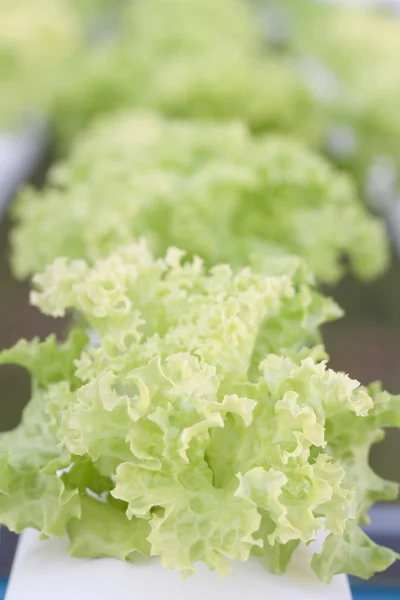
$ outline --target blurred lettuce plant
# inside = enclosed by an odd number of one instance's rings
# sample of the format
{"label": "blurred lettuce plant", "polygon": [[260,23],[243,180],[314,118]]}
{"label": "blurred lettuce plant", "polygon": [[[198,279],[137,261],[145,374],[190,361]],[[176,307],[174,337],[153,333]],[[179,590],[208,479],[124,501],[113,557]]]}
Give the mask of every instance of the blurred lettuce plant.
{"label": "blurred lettuce plant", "polygon": [[198,257],[187,264],[181,251],[171,247],[164,258],[155,260],[144,242],[122,248],[91,266],[86,261],[60,258],[34,279],[32,302],[46,314],[58,317],[73,309],[79,318],[64,345],[49,337],[45,342],[21,340],[15,347],[0,354],[0,363],[17,363],[32,372],[33,395],[18,429],[0,435],[0,522],[16,532],[33,526],[45,537],[69,535],[71,555],[80,557],[112,556],[132,561],[138,554],[159,556],[164,567],[192,574],[199,560],[223,576],[229,571],[228,559],[247,560],[251,554],[261,555],[274,572],[283,573],[297,545],[310,543],[321,529],[328,534],[322,552],[313,556],[311,566],[324,583],[343,571],[366,578],[394,562],[396,554],[374,544],[359,527],[373,501],[395,497],[397,486],[378,477],[368,465],[369,447],[382,436],[382,427],[400,426],[400,401],[375,387],[369,391],[344,374],[327,369],[319,339],[318,325],[341,314],[335,304],[312,289],[307,269],[299,262],[288,261],[278,274],[276,256],[266,258],[264,275],[220,264],[207,271]]}
{"label": "blurred lettuce plant", "polygon": [[[379,206],[379,202],[385,203],[385,194],[398,194],[400,188],[396,173],[400,173],[400,151],[398,141],[400,134],[400,119],[398,107],[400,100],[400,82],[399,73],[400,53],[400,21],[389,14],[366,7],[330,3],[324,4],[311,0],[299,3],[293,0],[284,0],[278,3],[286,18],[288,33],[286,41],[286,49],[295,53],[306,81],[323,108],[325,125],[328,131],[327,150],[339,164],[352,171],[356,176],[361,189],[368,196],[375,196],[371,184],[375,166],[383,163],[392,174],[393,184],[390,190],[378,189],[375,197],[369,198]],[[271,8],[275,3],[263,0],[255,0],[257,7]]]}
{"label": "blurred lettuce plant", "polygon": [[56,94],[66,65],[70,63],[72,56],[83,50],[83,35],[82,24],[68,0],[35,0],[34,2],[25,0],[0,0],[0,75],[1,83],[0,106],[0,123],[2,127],[11,128],[19,125],[28,119],[35,118],[49,110],[50,98]]}
{"label": "blurred lettuce plant", "polygon": [[242,119],[254,130],[286,131],[303,137],[312,143],[319,139],[318,107],[302,80],[285,58],[263,52],[263,42],[249,8],[240,0],[140,0],[125,2],[120,11],[119,25],[114,35],[92,46],[65,74],[64,85],[54,97],[50,113],[54,130],[62,143],[66,144],[96,115],[129,106],[153,108],[168,116],[205,118],[225,121]]}
{"label": "blurred lettuce plant", "polygon": [[162,256],[170,245],[177,244],[191,257],[195,254],[202,256],[209,267],[222,261],[237,266],[260,263],[265,252],[293,253],[305,258],[321,282],[334,282],[346,271],[342,258],[348,258],[355,273],[365,279],[373,278],[383,271],[388,261],[388,250],[383,226],[368,214],[358,199],[350,179],[335,170],[322,158],[289,139],[267,136],[252,137],[242,124],[220,124],[198,121],[173,121],[148,113],[127,112],[101,119],[77,141],[68,159],[54,168],[49,177],[50,182],[43,191],[24,190],[15,206],[14,215],[18,222],[12,234],[14,272],[20,277],[28,276],[59,256],[93,260],[106,254],[118,245],[146,235],[156,256]]}

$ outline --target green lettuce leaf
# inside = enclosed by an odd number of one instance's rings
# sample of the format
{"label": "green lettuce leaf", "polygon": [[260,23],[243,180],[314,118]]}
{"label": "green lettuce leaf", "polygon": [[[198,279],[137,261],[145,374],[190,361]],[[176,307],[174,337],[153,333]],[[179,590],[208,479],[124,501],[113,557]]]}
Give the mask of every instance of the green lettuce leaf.
{"label": "green lettuce leaf", "polygon": [[360,577],[364,579],[368,579],[373,576],[376,570],[383,571],[387,569],[399,556],[391,550],[377,545],[364,533],[360,530],[355,520],[350,520],[347,525],[346,529],[343,536],[332,534],[325,541],[322,552],[313,556],[311,566],[321,580],[326,583],[329,583],[334,575],[342,573],[346,573]]}
{"label": "green lettuce leaf", "polygon": [[149,555],[150,545],[147,541],[150,529],[147,521],[142,519],[132,519],[128,521],[125,516],[124,512],[94,498],[83,496],[82,501],[82,512],[79,518],[71,519],[68,525],[68,534],[70,541],[69,552],[76,557],[86,557],[90,558],[113,557],[123,560],[134,560],[137,553],[143,556]]}
{"label": "green lettuce leaf", "polygon": [[301,542],[298,540],[293,540],[283,544],[277,541],[272,545],[268,540],[268,536],[272,533],[275,528],[275,524],[267,512],[260,509],[259,511],[261,515],[261,523],[256,537],[262,540],[263,545],[260,547],[254,546],[252,551],[253,555],[262,557],[266,560],[270,567],[272,572],[276,574],[281,574],[285,572],[288,565],[294,552]]}
{"label": "green lettuce leaf", "polygon": [[63,381],[48,389],[34,389],[31,401],[24,411],[22,422],[14,431],[1,434],[0,441],[1,486],[0,493],[0,522],[17,533],[28,527],[36,528],[45,536],[52,535],[65,536],[67,524],[71,518],[80,516],[80,502],[77,489],[67,487],[57,473],[70,465],[70,453],[64,448],[60,448],[56,434],[58,419],[58,412],[62,407],[66,397],[65,390],[67,383]]}
{"label": "green lettuce leaf", "polygon": [[67,340],[64,344],[59,344],[54,334],[50,335],[44,342],[40,342],[37,338],[29,342],[23,339],[19,340],[15,346],[8,350],[5,350],[0,353],[0,364],[15,364],[25,368],[31,373],[34,378],[37,385],[43,387],[61,380],[66,380],[72,384],[76,382],[75,375],[74,359],[79,355],[87,343],[88,338],[84,331],[76,330],[72,330]]}

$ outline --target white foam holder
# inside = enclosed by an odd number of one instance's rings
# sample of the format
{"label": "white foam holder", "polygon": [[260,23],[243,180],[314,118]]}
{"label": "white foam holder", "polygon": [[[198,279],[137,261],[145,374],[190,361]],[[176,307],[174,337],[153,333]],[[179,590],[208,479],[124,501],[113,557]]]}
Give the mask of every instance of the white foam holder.
{"label": "white foam holder", "polygon": [[68,540],[52,539],[40,542],[37,532],[28,530],[21,536],[5,600],[188,600],[264,600],[268,599],[291,600],[352,600],[346,576],[335,576],[329,585],[322,584],[311,571],[309,564],[312,548],[303,547],[296,552],[285,575],[272,575],[259,559],[251,559],[247,562],[234,562],[231,566],[231,573],[224,580],[201,564],[196,574],[185,581],[179,572],[163,569],[158,559],[142,560],[133,564],[113,559],[90,560],[71,558],[67,552]]}

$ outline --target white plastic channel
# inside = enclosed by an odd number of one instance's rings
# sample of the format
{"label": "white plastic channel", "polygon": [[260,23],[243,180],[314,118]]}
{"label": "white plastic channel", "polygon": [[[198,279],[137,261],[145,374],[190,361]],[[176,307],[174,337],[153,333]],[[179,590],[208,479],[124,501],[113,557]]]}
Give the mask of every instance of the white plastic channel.
{"label": "white plastic channel", "polygon": [[5,600],[111,600],[218,600],[264,600],[268,599],[291,600],[352,600],[346,576],[335,576],[330,585],[322,584],[311,571],[309,564],[312,548],[303,547],[296,552],[286,574],[280,576],[272,575],[258,559],[252,559],[245,563],[236,562],[232,564],[230,575],[222,581],[215,572],[211,573],[202,564],[194,577],[184,580],[180,573],[163,569],[157,558],[129,564],[113,559],[103,559],[91,560],[71,558],[67,553],[67,541],[58,539],[39,541],[37,532],[28,529],[21,537]]}

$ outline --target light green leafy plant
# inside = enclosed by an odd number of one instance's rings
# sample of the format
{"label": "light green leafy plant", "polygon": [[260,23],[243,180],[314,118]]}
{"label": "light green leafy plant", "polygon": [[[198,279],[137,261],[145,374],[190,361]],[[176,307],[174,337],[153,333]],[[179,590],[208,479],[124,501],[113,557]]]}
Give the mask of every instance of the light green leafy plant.
{"label": "light green leafy plant", "polygon": [[0,122],[2,126],[12,127],[47,110],[51,97],[56,94],[65,66],[76,52],[83,51],[83,31],[80,19],[68,0],[36,0],[32,3],[28,0],[0,0],[0,74],[1,84],[0,107]]}
{"label": "light green leafy plant", "polygon": [[260,259],[267,250],[294,253],[305,258],[318,278],[325,282],[334,282],[346,271],[341,258],[347,257],[357,275],[367,279],[378,275],[386,267],[388,256],[384,227],[364,210],[349,179],[335,170],[323,159],[290,140],[272,137],[252,137],[242,124],[225,125],[201,122],[168,121],[159,116],[127,112],[101,120],[79,140],[67,161],[55,168],[50,176],[51,184],[43,191],[25,190],[15,208],[14,214],[19,223],[13,233],[13,263],[16,274],[22,278],[41,268],[59,256],[94,260],[119,244],[128,243],[136,237],[146,234],[156,255],[163,255],[169,245],[177,244],[192,256],[197,253],[210,265],[222,262],[243,266]]}
{"label": "light green leafy plant", "polygon": [[50,113],[54,130],[60,142],[67,145],[84,126],[97,115],[128,106],[150,107],[170,116],[205,118],[226,121],[239,118],[247,122],[253,130],[291,131],[312,142],[319,136],[318,107],[302,80],[286,59],[268,53],[263,57],[261,36],[255,25],[252,13],[241,0],[144,0],[134,1],[125,2],[114,36],[95,44],[70,67],[65,75],[65,83],[59,94],[55,95]]}
{"label": "light green leafy plant", "polygon": [[368,466],[369,447],[381,436],[381,426],[400,426],[400,400],[374,388],[370,392],[342,373],[327,369],[317,327],[340,312],[333,302],[322,297],[310,287],[309,275],[300,261],[271,259],[265,269],[270,275],[255,274],[249,268],[236,272],[222,264],[206,272],[199,258],[183,264],[181,251],[171,248],[164,259],[153,259],[145,243],[124,247],[91,267],[86,261],[58,259],[34,280],[36,288],[31,301],[46,314],[58,317],[73,309],[79,317],[65,344],[58,344],[52,336],[44,342],[21,342],[0,355],[0,363],[18,363],[32,372],[33,393],[18,429],[0,436],[0,521],[15,532],[35,526],[43,535],[70,536],[70,552],[76,556],[112,556],[132,561],[137,554],[160,556],[163,566],[191,574],[200,560],[224,576],[228,571],[228,559],[247,560],[251,554],[261,555],[275,572],[283,572],[297,545],[310,543],[321,529],[329,534],[321,553],[312,558],[312,568],[323,582],[342,571],[365,577],[385,568],[397,557],[392,551],[377,546],[358,528],[373,501],[395,497],[396,485],[378,478]]}
{"label": "light green leafy plant", "polygon": [[[328,78],[322,103],[325,115],[325,127],[330,128],[350,128],[353,134],[351,143],[342,152],[333,145],[327,146],[334,157],[343,166],[355,173],[363,192],[367,186],[372,167],[377,160],[385,159],[400,171],[400,154],[398,142],[400,134],[400,120],[398,108],[400,97],[400,83],[398,75],[398,66],[400,59],[400,23],[390,15],[370,8],[317,3],[312,1],[301,3],[285,0],[286,16],[291,24],[288,49],[294,51],[303,60],[316,63],[315,79]],[[318,76],[318,64],[323,71]]]}
{"label": "light green leafy plant", "polygon": [[[331,121],[353,127],[355,135],[354,153],[339,158],[342,164],[355,173],[362,189],[366,189],[371,173],[371,169],[377,161],[383,159],[393,164],[394,169],[400,172],[400,153],[398,143],[400,132],[400,118],[398,108],[400,100],[400,81],[398,75],[398,66],[400,58],[400,22],[386,15],[369,11],[342,9],[330,23],[330,33],[322,47],[325,55],[329,55],[329,65],[339,79],[339,93],[337,101],[331,106]],[[400,189],[397,179],[397,192]]]}

